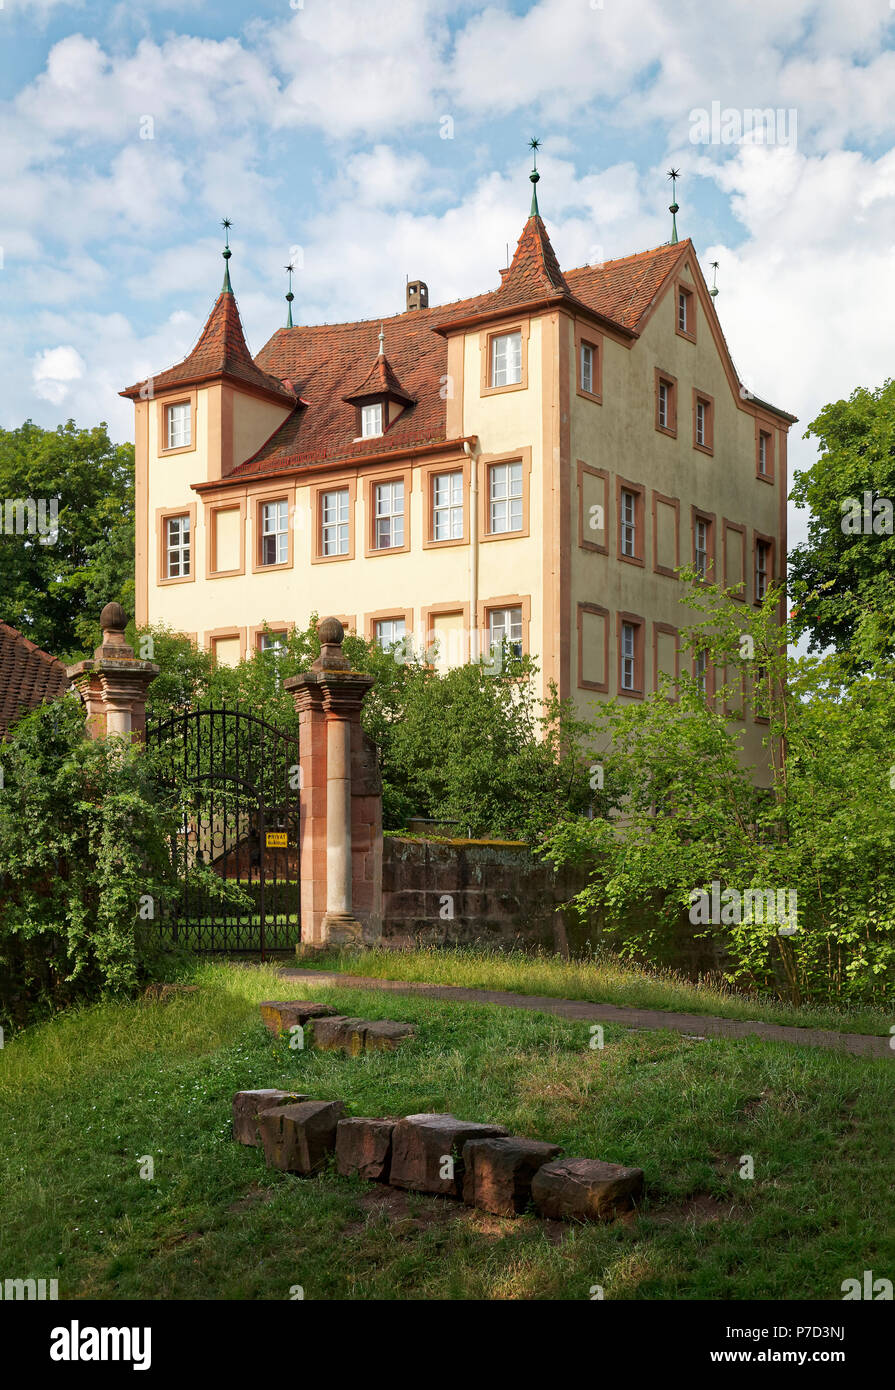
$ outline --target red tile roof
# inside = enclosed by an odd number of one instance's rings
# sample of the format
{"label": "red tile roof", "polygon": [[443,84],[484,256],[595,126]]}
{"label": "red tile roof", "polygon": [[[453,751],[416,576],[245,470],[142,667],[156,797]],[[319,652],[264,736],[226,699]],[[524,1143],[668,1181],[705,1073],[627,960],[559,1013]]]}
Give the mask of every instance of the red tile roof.
{"label": "red tile roof", "polygon": [[[253,386],[290,402],[294,401],[294,393],[285,387],[282,382],[257,366],[246,344],[236,300],[231,291],[224,290],[218,297],[196,346],[181,363],[148,379],[155,393],[178,386],[185,386],[220,377],[226,377]],[[138,396],[144,383],[137,383],[119,394],[126,396]]]}
{"label": "red tile roof", "polygon": [[446,441],[446,410],[440,389],[447,378],[447,345],[443,331],[479,316],[497,315],[528,303],[554,302],[594,312],[630,334],[650,307],[669,272],[692,246],[688,240],[601,265],[562,272],[540,216],[531,216],[524,227],[513,260],[498,289],[447,305],[411,310],[385,320],[389,371],[414,400],[380,439],[354,442],[356,419],[346,396],[357,396],[358,368],[376,349],[378,320],[279,329],[256,356],[257,365],[280,380],[287,379],[308,407],[297,409],[250,459],[235,468],[229,477],[275,473],[329,461],[358,458]]}
{"label": "red tile roof", "polygon": [[0,738],[4,738],[8,730],[22,715],[45,701],[57,698],[69,687],[65,665],[39,648],[16,629],[0,620]]}

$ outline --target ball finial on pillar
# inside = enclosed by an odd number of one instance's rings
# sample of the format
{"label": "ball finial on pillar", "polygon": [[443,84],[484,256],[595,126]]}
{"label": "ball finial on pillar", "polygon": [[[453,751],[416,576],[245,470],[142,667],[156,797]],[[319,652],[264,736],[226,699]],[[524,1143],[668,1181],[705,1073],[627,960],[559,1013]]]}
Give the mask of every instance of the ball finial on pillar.
{"label": "ball finial on pillar", "polygon": [[343,655],[342,644],[345,635],[342,623],[336,618],[331,616],[323,619],[318,625],[318,634],[321,644],[320,656],[311,669],[320,670],[350,670],[350,661]]}

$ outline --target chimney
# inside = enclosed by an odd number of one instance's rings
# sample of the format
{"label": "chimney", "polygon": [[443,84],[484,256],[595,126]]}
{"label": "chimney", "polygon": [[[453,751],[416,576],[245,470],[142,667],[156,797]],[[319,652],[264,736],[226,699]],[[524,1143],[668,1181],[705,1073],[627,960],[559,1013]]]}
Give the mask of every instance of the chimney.
{"label": "chimney", "polygon": [[407,283],[406,290],[406,310],[423,309],[428,308],[428,288],[425,282],[417,281]]}

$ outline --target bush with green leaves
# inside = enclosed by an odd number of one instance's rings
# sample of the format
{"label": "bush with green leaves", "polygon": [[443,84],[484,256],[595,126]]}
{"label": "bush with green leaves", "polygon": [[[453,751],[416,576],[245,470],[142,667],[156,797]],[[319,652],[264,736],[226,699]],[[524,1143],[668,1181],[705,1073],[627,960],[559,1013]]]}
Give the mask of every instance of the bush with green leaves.
{"label": "bush with green leaves", "polygon": [[[67,696],[26,716],[13,727],[0,753],[0,1026],[20,1025],[44,1011],[90,997],[130,993],[161,965],[157,926],[177,885],[170,854],[170,836],[183,817],[185,804],[177,788],[163,794],[153,761],[140,746],[118,736],[96,741],[86,738],[83,706],[76,696]],[[224,900],[233,900],[234,890],[209,869],[197,863],[189,872],[195,881]]]}
{"label": "bush with green leaves", "polygon": [[[684,597],[700,615],[686,635],[686,647],[706,650],[710,662],[730,676],[708,703],[694,678],[681,675],[678,700],[670,700],[668,687],[635,704],[611,701],[600,708],[593,724],[600,741],[607,814],[596,820],[565,820],[548,836],[547,853],[555,864],[575,864],[589,871],[590,882],[577,901],[581,910],[600,911],[611,921],[610,936],[621,953],[657,961],[690,914],[693,890],[796,890],[797,932],[780,935],[780,922],[736,920],[735,897],[727,897],[720,922],[696,927],[697,934],[715,939],[730,955],[729,978],[738,985],[773,991],[792,1000],[882,1001],[892,997],[895,957],[895,667],[882,664],[856,678],[836,659],[788,656],[789,627],[777,623],[777,595],[770,595],[760,612],[731,601],[717,588],[697,584]],[[742,751],[744,723],[724,710],[743,705],[743,679],[767,717],[765,769],[750,769]]]}

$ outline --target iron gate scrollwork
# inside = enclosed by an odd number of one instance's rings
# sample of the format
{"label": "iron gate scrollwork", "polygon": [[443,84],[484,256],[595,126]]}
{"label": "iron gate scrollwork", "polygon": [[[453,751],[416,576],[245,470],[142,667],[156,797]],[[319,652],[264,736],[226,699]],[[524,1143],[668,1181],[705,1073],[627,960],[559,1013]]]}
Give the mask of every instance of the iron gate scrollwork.
{"label": "iron gate scrollwork", "polygon": [[[225,704],[218,708],[198,708],[146,723],[146,748],[155,761],[162,787],[179,792],[183,810],[179,825],[169,844],[178,890],[161,914],[160,929],[172,942],[205,952],[258,953],[292,949],[300,938],[299,813],[300,768],[298,739],[258,716]],[[197,865],[224,881],[220,886]]]}

